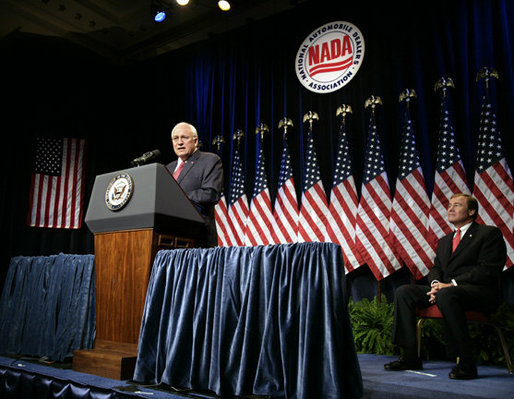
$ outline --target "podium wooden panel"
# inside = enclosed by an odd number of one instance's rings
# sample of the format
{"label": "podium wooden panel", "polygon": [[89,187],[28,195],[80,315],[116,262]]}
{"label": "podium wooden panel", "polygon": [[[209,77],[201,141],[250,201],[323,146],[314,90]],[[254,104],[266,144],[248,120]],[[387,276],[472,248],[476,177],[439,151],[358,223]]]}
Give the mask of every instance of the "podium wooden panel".
{"label": "podium wooden panel", "polygon": [[95,251],[96,338],[95,348],[90,350],[79,350],[74,352],[73,363],[73,370],[89,373],[115,379],[126,379],[132,377],[137,355],[137,345],[148,283],[154,258],[159,249],[194,247],[194,239],[158,233],[152,228],[127,231],[98,233],[94,235]]}
{"label": "podium wooden panel", "polygon": [[98,340],[103,340],[137,344],[140,325],[151,268],[151,263],[155,254],[157,237],[152,228],[140,230],[95,234],[94,239],[95,243],[96,303],[96,336]]}
{"label": "podium wooden panel", "polygon": [[[137,346],[147,288],[155,255],[159,249],[165,249],[193,247],[196,239],[202,234],[205,220],[163,164],[152,164],[121,171],[110,172],[96,177],[84,222],[94,234],[95,258],[96,340],[95,349],[74,351],[73,370],[124,380],[132,375],[137,354]],[[119,200],[117,192],[113,193],[108,190],[115,182],[127,185],[118,187],[120,193],[131,194],[124,205],[114,209],[107,206],[106,197],[111,201]]]}

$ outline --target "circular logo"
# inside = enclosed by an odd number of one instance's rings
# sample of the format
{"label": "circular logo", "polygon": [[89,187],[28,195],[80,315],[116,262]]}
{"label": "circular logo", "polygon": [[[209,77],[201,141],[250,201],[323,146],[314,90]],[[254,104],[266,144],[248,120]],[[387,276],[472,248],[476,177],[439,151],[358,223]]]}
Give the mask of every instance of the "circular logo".
{"label": "circular logo", "polygon": [[112,178],[106,190],[105,197],[105,202],[108,208],[113,211],[116,211],[121,209],[127,204],[131,197],[133,192],[133,180],[129,174],[123,173],[125,174],[120,174]]}
{"label": "circular logo", "polygon": [[295,62],[296,75],[304,87],[311,91],[319,93],[327,93],[335,91],[346,85],[355,76],[363,61],[365,49],[364,39],[359,29],[351,23],[343,21],[335,21],[324,25],[313,31],[303,42],[298,51]]}

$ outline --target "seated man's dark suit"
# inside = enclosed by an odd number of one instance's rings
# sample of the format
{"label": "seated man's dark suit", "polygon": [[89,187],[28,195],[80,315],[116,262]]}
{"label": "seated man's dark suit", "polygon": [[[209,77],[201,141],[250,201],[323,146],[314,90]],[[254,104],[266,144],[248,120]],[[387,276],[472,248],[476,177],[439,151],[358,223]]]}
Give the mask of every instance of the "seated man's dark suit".
{"label": "seated man's dark suit", "polygon": [[[506,247],[501,231],[496,227],[481,225],[473,222],[466,232],[452,255],[452,232],[439,240],[436,253],[435,263],[428,276],[429,285],[434,280],[444,283],[451,283],[453,278],[457,285],[442,289],[435,294],[436,304],[442,312],[450,346],[455,351],[454,355],[460,357],[461,362],[473,362],[473,358],[465,312],[471,310],[489,312],[494,311],[499,301],[498,280],[506,260]],[[415,312],[417,307],[421,308],[430,306],[428,294],[431,288],[424,285],[407,284],[399,287],[395,294],[395,316],[393,332],[393,342],[405,349],[406,358],[416,356],[416,336],[415,327],[416,319]]]}
{"label": "seated man's dark suit", "polygon": [[[206,221],[205,227],[206,231],[199,243],[202,246],[212,247],[217,245],[217,237],[214,213],[214,207],[220,198],[223,182],[223,172],[221,159],[215,154],[196,150],[188,159],[177,179],[177,181],[188,197],[195,205]],[[177,165],[177,161],[174,161],[166,166],[172,175]]]}

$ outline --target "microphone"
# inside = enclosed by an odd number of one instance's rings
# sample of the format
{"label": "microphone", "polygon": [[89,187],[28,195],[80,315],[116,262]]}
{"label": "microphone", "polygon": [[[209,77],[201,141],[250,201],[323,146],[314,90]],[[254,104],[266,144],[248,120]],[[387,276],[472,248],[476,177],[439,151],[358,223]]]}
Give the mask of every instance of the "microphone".
{"label": "microphone", "polygon": [[160,156],[160,152],[157,148],[155,150],[148,152],[145,153],[141,156],[132,160],[130,164],[133,166],[139,166],[144,164]]}

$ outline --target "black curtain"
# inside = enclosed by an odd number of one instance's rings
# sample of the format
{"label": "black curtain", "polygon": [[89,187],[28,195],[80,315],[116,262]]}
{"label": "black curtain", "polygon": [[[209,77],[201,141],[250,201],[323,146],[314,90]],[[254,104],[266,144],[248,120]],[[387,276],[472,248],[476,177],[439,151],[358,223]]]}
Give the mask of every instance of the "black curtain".
{"label": "black curtain", "polygon": [[[392,193],[397,175],[401,118],[398,96],[406,87],[416,90],[418,97],[411,107],[415,131],[428,193],[432,191],[438,132],[439,95],[432,88],[441,76],[453,77],[456,87],[450,94],[457,139],[470,184],[473,180],[481,98],[484,84],[475,82],[476,73],[484,66],[496,68],[501,80],[492,83],[491,89],[509,165],[514,165],[512,151],[514,138],[510,131],[514,123],[514,86],[511,43],[513,39],[514,5],[506,0],[490,1],[431,1],[380,3],[365,1],[352,3],[317,0],[303,2],[292,10],[191,46],[133,65],[115,65],[87,51],[60,40],[14,33],[0,44],[3,62],[2,84],[8,101],[1,123],[8,149],[1,159],[3,191],[0,200],[0,223],[3,238],[0,272],[5,275],[9,257],[16,255],[43,255],[60,253],[93,253],[92,237],[85,225],[78,231],[40,229],[25,227],[34,138],[39,135],[87,137],[86,210],[95,175],[128,167],[130,160],[157,147],[164,155],[160,161],[166,163],[173,158],[169,136],[171,126],[182,119],[197,124],[204,150],[213,150],[212,139],[219,134],[224,134],[226,142],[223,154],[226,190],[229,186],[233,130],[240,127],[246,134],[243,150],[248,195],[252,193],[256,158],[255,126],[261,122],[267,123],[271,131],[264,144],[271,195],[275,195],[282,144],[277,124],[284,115],[292,118],[295,126],[289,135],[296,187],[299,195],[303,178],[305,130],[301,120],[307,110],[317,111],[320,118],[313,131],[325,190],[330,190],[334,161],[338,122],[335,115],[337,107],[344,103],[353,106],[349,129],[354,158],[354,174],[358,188],[361,182],[368,116],[363,103],[371,95],[381,96],[384,105],[378,110],[378,128],[385,151],[384,157]],[[366,45],[364,63],[355,78],[342,89],[330,94],[315,94],[304,89],[295,77],[294,59],[300,44],[311,31],[329,21],[350,21],[362,31]],[[355,280],[372,276],[364,269],[355,273]],[[408,273],[403,271],[392,278],[409,279]],[[371,295],[376,288],[372,282],[368,288]],[[385,281],[385,287],[397,283]]]}

